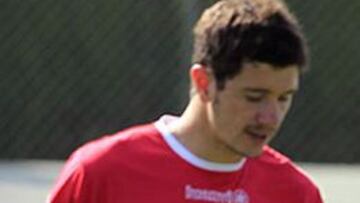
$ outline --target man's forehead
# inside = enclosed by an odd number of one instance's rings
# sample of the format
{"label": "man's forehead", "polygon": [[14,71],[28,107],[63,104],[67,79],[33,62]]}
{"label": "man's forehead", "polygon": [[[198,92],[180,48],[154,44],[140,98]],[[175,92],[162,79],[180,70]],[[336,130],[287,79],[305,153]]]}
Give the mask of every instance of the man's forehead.
{"label": "man's forehead", "polygon": [[241,72],[232,79],[227,82],[231,83],[235,83],[230,86],[236,86],[243,89],[260,92],[274,92],[272,91],[280,92],[297,91],[298,87],[300,73],[298,67],[295,65],[279,68],[275,68],[269,64],[263,63],[259,63],[255,64],[248,64],[244,66]]}
{"label": "man's forehead", "polygon": [[271,69],[275,71],[280,71],[286,69],[292,68],[296,68],[296,69],[300,70],[300,69],[299,65],[295,64],[291,64],[287,65],[279,66],[272,64],[264,62],[254,61],[247,61],[249,62],[244,62],[242,65],[242,69],[252,68],[259,69],[263,68],[267,68]]}

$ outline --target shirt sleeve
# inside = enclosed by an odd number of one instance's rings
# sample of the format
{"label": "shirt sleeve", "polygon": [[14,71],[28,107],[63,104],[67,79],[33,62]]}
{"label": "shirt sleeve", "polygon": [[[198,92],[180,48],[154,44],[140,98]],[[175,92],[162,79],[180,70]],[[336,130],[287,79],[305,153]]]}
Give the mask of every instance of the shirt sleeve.
{"label": "shirt sleeve", "polygon": [[322,197],[321,193],[318,187],[314,184],[315,185],[311,185],[310,189],[305,197],[305,201],[303,202],[308,203],[324,203],[324,201]]}
{"label": "shirt sleeve", "polygon": [[69,159],[62,170],[56,182],[54,187],[48,196],[47,203],[85,203],[83,196],[85,193],[86,188],[85,183],[85,171],[84,167],[77,158],[78,157],[74,156]]}
{"label": "shirt sleeve", "polygon": [[317,187],[314,195],[314,200],[310,203],[324,203],[324,201],[318,188]]}

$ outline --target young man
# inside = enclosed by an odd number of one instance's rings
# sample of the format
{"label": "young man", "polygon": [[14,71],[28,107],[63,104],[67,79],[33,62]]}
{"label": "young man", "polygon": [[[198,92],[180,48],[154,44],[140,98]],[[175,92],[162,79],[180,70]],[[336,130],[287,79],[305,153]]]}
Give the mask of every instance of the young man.
{"label": "young man", "polygon": [[160,203],[202,202],[225,203],[321,203],[322,201],[317,187],[304,173],[287,158],[267,145],[280,127],[290,107],[294,94],[298,90],[299,78],[306,64],[306,49],[300,29],[294,18],[283,4],[277,0],[222,0],[204,12],[194,29],[194,41],[193,66],[190,71],[192,86],[191,97],[188,105],[181,117],[166,115],[154,123],[134,127],[89,143],[77,150],[67,162],[55,187],[51,193],[48,203],[141,203],[145,202]]}

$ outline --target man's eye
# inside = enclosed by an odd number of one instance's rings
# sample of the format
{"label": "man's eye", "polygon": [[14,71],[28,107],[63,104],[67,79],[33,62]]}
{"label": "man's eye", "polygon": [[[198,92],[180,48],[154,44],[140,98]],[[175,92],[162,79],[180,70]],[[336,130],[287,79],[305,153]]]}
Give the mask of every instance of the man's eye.
{"label": "man's eye", "polygon": [[287,95],[288,96],[282,96],[278,98],[280,99],[277,99],[281,102],[286,102],[290,100],[291,98],[291,96]]}
{"label": "man's eye", "polygon": [[262,97],[258,96],[248,96],[250,95],[246,96],[246,100],[250,102],[255,102],[253,103],[258,102],[262,101]]}

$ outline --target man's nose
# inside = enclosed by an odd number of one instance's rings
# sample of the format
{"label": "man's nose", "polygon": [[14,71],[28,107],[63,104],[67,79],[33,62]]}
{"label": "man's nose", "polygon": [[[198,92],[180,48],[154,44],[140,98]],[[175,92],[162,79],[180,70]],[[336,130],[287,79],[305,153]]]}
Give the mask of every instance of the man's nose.
{"label": "man's nose", "polygon": [[281,112],[279,106],[280,105],[276,102],[268,102],[264,104],[263,104],[257,113],[256,117],[256,121],[260,124],[273,126],[277,126],[281,120]]}

